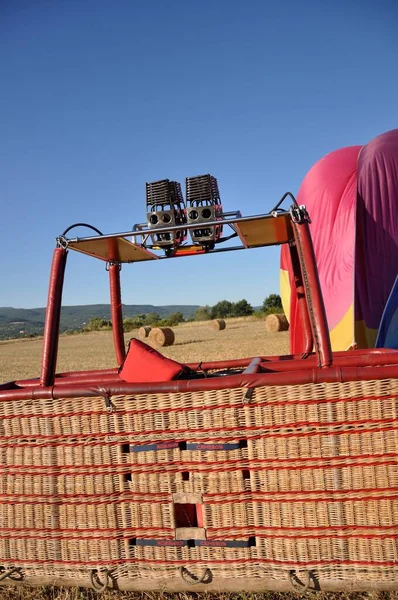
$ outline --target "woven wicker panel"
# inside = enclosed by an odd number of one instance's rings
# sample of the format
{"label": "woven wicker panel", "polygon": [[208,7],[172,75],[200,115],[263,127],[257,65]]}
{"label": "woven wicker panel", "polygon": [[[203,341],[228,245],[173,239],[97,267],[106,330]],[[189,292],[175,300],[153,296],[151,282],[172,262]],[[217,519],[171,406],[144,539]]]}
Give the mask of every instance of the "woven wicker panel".
{"label": "woven wicker panel", "polygon": [[[9,401],[0,403],[0,524],[0,565],[21,568],[25,578],[42,575],[87,579],[92,569],[109,570],[113,578],[173,581],[185,567],[198,576],[209,568],[215,580],[237,578],[243,581],[264,579],[264,590],[270,580],[285,580],[292,570],[315,573],[322,580],[356,581],[377,583],[398,581],[398,555],[397,380],[379,381],[256,388],[248,404],[245,389],[112,397],[113,414],[107,412],[103,397],[50,400]],[[205,531],[205,538],[214,545],[167,546],[176,539],[177,518],[173,498],[191,494],[201,506],[200,522],[187,525]],[[227,547],[230,542],[252,543],[250,547]],[[142,539],[158,545],[136,545]],[[188,444],[202,444],[192,449]]]}

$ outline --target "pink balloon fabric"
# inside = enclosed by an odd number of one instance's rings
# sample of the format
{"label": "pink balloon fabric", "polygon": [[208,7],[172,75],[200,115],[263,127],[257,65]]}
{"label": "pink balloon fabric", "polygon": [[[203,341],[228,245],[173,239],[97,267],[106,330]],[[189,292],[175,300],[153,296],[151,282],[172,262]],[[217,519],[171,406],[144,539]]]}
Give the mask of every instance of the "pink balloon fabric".
{"label": "pink balloon fabric", "polygon": [[[328,154],[314,165],[304,179],[297,197],[298,203],[306,206],[312,221],[310,227],[330,331],[334,350],[343,350],[355,343],[360,347],[369,347],[374,345],[382,313],[398,272],[398,129],[379,136],[364,146],[355,146],[343,148]],[[304,340],[295,296],[281,289],[284,303],[289,302],[290,332],[291,352],[298,353],[303,352]],[[281,269],[289,272],[290,289],[294,289],[289,263],[289,249],[283,246],[281,257]]]}

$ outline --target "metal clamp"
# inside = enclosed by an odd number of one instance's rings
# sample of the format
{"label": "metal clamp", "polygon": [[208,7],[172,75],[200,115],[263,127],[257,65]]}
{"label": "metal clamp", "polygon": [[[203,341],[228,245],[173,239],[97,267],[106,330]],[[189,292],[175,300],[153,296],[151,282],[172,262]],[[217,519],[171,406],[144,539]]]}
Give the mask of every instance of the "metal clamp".
{"label": "metal clamp", "polygon": [[301,224],[305,222],[309,223],[310,225],[311,221],[311,220],[308,213],[306,208],[305,205],[295,206],[297,205],[292,205],[290,209],[290,212],[291,218],[294,223]]}
{"label": "metal clamp", "polygon": [[114,405],[111,400],[111,396],[109,394],[105,394],[104,397],[104,398],[106,410],[109,414],[115,413],[116,409]]}
{"label": "metal clamp", "polygon": [[118,270],[121,271],[122,266],[121,262],[117,261],[114,261],[110,260],[112,261],[107,261],[105,265],[105,269],[108,273],[109,272],[109,268],[114,265],[118,266]]}
{"label": "metal clamp", "polygon": [[56,238],[56,243],[57,247],[60,247],[66,249],[64,250],[68,249],[69,241],[62,235]]}
{"label": "metal clamp", "polygon": [[245,393],[242,399],[242,404],[246,405],[250,403],[253,397],[254,392],[254,388],[248,388]]}

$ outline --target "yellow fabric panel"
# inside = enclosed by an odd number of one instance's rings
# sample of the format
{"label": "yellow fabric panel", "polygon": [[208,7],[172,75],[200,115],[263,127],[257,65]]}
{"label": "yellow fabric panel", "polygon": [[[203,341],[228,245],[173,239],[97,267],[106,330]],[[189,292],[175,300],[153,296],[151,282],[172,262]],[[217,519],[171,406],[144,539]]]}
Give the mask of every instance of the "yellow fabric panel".
{"label": "yellow fabric panel", "polygon": [[354,314],[353,303],[339,322],[330,332],[330,336],[332,348],[333,351],[344,351],[349,349],[353,345],[354,341]]}
{"label": "yellow fabric panel", "polygon": [[283,309],[287,319],[290,323],[290,306],[291,292],[289,276],[289,272],[280,268],[280,290]]}
{"label": "yellow fabric panel", "polygon": [[[354,344],[354,315],[353,306],[352,304],[341,320],[330,333],[331,343],[333,351],[341,350],[344,351],[349,349]],[[283,309],[288,320],[290,323],[290,311],[291,289],[290,285],[289,272],[283,269],[280,269],[280,290],[283,308]]]}

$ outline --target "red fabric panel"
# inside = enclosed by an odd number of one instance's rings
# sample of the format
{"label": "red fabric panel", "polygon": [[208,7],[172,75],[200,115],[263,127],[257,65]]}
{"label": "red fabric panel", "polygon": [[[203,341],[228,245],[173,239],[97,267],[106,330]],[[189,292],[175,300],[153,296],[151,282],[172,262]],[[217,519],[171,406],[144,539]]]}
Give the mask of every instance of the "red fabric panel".
{"label": "red fabric panel", "polygon": [[197,513],[197,505],[193,504],[174,504],[174,510],[175,526],[176,528],[197,527],[199,526],[198,522]]}
{"label": "red fabric panel", "polygon": [[186,367],[175,361],[169,359],[139,340],[133,339],[130,342],[129,349],[125,360],[119,373],[119,377],[123,380],[130,383],[141,382],[158,382],[169,381],[181,374]]}

